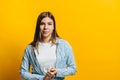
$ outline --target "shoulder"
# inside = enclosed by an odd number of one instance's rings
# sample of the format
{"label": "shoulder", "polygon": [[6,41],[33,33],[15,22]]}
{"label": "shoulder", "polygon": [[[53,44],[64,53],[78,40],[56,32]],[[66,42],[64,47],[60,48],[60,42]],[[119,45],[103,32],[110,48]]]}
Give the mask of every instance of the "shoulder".
{"label": "shoulder", "polygon": [[26,49],[32,49],[33,47],[33,46],[29,44],[29,45],[26,46]]}
{"label": "shoulder", "polygon": [[58,43],[64,43],[68,44],[68,40],[67,42],[66,40],[61,38],[57,38],[56,41]]}
{"label": "shoulder", "polygon": [[60,44],[65,47],[71,47],[71,46],[67,40],[61,38],[57,38],[56,41],[59,45]]}
{"label": "shoulder", "polygon": [[33,46],[29,44],[29,45],[26,46],[25,51],[30,52],[35,48]]}
{"label": "shoulder", "polygon": [[24,55],[27,56],[31,56],[34,51],[34,47],[31,45],[27,45],[24,51]]}

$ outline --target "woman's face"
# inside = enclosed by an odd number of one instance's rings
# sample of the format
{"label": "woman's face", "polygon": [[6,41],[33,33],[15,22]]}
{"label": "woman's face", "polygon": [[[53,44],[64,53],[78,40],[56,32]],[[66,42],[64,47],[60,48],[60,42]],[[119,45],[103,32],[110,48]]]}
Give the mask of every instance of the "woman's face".
{"label": "woman's face", "polygon": [[50,38],[54,29],[54,23],[52,19],[48,17],[44,17],[46,18],[43,18],[41,22],[40,27],[41,34],[43,38],[48,38],[49,37]]}

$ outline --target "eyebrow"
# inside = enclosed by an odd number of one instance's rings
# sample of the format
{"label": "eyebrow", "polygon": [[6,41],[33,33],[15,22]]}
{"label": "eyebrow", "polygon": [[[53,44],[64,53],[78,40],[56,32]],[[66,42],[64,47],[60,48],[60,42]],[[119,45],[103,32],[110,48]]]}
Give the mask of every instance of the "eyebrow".
{"label": "eyebrow", "polygon": [[[54,23],[52,21],[48,21],[50,22],[46,22],[49,23]],[[43,21],[41,21],[41,23],[46,23]]]}

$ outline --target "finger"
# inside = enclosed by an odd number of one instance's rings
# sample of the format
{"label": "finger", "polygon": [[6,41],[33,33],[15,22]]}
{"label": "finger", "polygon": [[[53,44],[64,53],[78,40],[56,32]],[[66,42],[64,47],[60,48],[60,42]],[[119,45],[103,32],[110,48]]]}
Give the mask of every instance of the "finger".
{"label": "finger", "polygon": [[50,76],[49,77],[53,78],[54,77],[54,73],[50,72],[48,72],[46,73]]}
{"label": "finger", "polygon": [[52,72],[56,70],[55,68],[51,68],[50,71]]}
{"label": "finger", "polygon": [[55,74],[57,73],[57,70],[56,69],[52,69],[49,71]]}
{"label": "finger", "polygon": [[51,77],[49,73],[47,71],[46,76]]}

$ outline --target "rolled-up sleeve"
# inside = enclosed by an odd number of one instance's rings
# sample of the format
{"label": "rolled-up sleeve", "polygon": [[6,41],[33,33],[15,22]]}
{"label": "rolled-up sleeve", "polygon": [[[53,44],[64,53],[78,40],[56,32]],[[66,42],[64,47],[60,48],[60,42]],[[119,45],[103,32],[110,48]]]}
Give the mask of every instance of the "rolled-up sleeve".
{"label": "rolled-up sleeve", "polygon": [[30,59],[28,54],[29,54],[28,48],[26,48],[24,52],[23,59],[22,57],[22,62],[20,68],[20,75],[23,80],[43,80],[44,76],[43,75],[35,74],[30,73]]}
{"label": "rolled-up sleeve", "polygon": [[66,59],[66,65],[68,65],[64,68],[57,68],[57,72],[56,77],[64,77],[70,75],[72,75],[76,73],[76,65],[73,52],[72,48],[68,42],[65,42],[64,45],[64,50],[66,57],[65,55]]}

